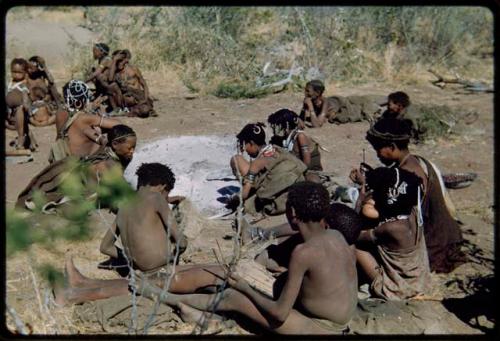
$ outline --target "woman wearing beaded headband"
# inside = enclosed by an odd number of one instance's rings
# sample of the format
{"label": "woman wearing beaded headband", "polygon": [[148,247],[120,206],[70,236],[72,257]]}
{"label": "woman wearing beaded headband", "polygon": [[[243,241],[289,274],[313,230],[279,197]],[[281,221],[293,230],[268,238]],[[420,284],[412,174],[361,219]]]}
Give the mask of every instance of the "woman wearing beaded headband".
{"label": "woman wearing beaded headband", "polygon": [[[304,173],[307,168],[302,162],[282,148],[267,144],[263,123],[259,122],[246,125],[237,135],[239,153],[231,158],[230,164],[234,174],[238,177],[243,177],[242,197],[245,203],[245,212],[253,214],[260,212],[272,215],[277,215],[285,212],[286,193],[289,186],[296,182],[304,180]],[[236,195],[229,200],[227,207],[233,209],[238,205],[240,196]],[[240,153],[246,152],[253,160],[247,161]]]}

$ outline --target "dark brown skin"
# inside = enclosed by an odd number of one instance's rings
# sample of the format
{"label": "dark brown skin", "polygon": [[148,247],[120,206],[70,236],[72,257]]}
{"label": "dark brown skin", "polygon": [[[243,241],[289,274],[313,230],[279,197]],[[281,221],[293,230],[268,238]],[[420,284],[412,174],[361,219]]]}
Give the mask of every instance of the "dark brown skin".
{"label": "dark brown skin", "polygon": [[[294,215],[293,209],[289,209],[286,214],[293,228],[298,230],[304,239],[304,243],[298,245],[292,253],[286,282],[282,290],[273,300],[263,296],[256,291],[242,278],[233,274],[229,279],[229,283],[234,289],[226,289],[221,303],[217,306],[216,311],[228,311],[237,312],[259,324],[277,333],[292,334],[326,334],[330,332],[310,322],[309,315],[341,323],[349,322],[357,302],[357,279],[355,267],[355,257],[353,251],[345,242],[338,231],[326,230],[324,221],[304,223]],[[179,302],[200,310],[208,310],[215,295],[169,295],[161,301],[171,305],[178,306]],[[300,311],[294,308],[300,306]]]}
{"label": "dark brown skin", "polygon": [[[129,59],[124,54],[118,53],[113,57],[113,61],[109,73],[109,81],[114,80],[119,84],[122,95],[122,102],[124,106],[129,107],[131,111],[129,116],[140,116],[149,112],[152,108],[149,99],[149,89],[139,69],[136,67],[129,64]],[[137,99],[132,96],[126,94],[128,89],[138,90],[144,92],[144,100],[139,102]]]}
{"label": "dark brown skin", "polygon": [[[85,113],[83,113],[73,122],[68,130],[68,143],[71,155],[82,156],[89,155],[97,151],[100,147],[106,143],[105,139],[102,137],[96,127],[100,127],[106,129],[110,129],[116,125],[121,124],[121,122],[115,119],[107,118],[101,116]],[[59,115],[62,116],[63,112]]]}
{"label": "dark brown skin", "polygon": [[114,243],[116,239],[114,233],[116,232],[120,237],[126,253],[130,258],[134,260],[134,265],[142,271],[149,271],[167,265],[172,254],[175,250],[170,249],[170,240],[174,243],[178,243],[182,249],[186,247],[186,239],[179,233],[176,221],[164,197],[165,185],[157,186],[144,186],[138,189],[138,199],[133,206],[119,210],[116,219],[114,230],[108,230],[101,244],[101,252],[115,258],[119,258]]}
{"label": "dark brown skin", "polygon": [[43,100],[47,103],[54,101],[59,108],[62,103],[62,96],[58,91],[56,86],[54,82],[54,78],[49,71],[43,58],[39,57],[38,60],[38,64],[33,62],[28,62],[28,75],[27,80],[30,90],[35,87],[39,87],[43,89],[46,94],[45,98]]}
{"label": "dark brown skin", "polygon": [[[301,160],[303,161],[305,165],[309,167],[311,162],[311,152],[310,148],[312,147],[312,142],[311,140],[306,134],[302,133],[298,133],[297,138],[297,143],[294,144],[293,149],[294,152],[301,156]],[[303,151],[301,147],[305,145],[309,146],[309,150],[307,151]]]}
{"label": "dark brown skin", "polygon": [[[327,121],[330,116],[326,109],[326,102],[323,96],[323,94],[316,91],[311,86],[307,86],[304,91],[305,98],[303,104],[306,111],[305,117],[310,119],[312,127],[315,128],[320,127]],[[321,108],[321,111],[319,115],[316,115],[314,107]]]}

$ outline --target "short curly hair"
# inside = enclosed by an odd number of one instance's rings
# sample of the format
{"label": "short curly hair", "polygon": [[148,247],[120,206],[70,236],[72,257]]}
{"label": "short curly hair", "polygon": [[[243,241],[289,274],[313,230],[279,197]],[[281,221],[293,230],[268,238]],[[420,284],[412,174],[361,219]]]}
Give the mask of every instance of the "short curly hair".
{"label": "short curly hair", "polygon": [[288,109],[281,109],[268,116],[268,123],[273,127],[278,126],[284,128],[295,129],[298,125],[299,120],[299,116],[293,111]]}
{"label": "short curly hair", "polygon": [[330,229],[338,230],[344,237],[347,243],[350,245],[354,244],[358,238],[361,231],[363,227],[363,220],[360,216],[356,211],[344,204],[338,203],[334,203],[330,205],[330,208],[325,220]]}
{"label": "short curly hair", "polygon": [[169,167],[160,163],[144,163],[137,169],[136,174],[138,177],[138,182],[137,186],[138,188],[149,185],[152,186],[162,185],[166,185],[167,189],[171,191],[174,187],[175,181],[175,176],[172,171]]}
{"label": "short curly hair", "polygon": [[318,222],[325,218],[329,209],[329,194],[325,187],[320,184],[308,181],[293,184],[288,190],[287,207],[294,209],[297,218],[304,222]]}
{"label": "short curly hair", "polygon": [[306,87],[310,86],[314,91],[320,93],[318,94],[323,94],[324,90],[325,92],[325,87],[323,82],[320,80],[312,80],[306,83]]}
{"label": "short curly hair", "polygon": [[388,100],[401,105],[406,108],[407,107],[411,104],[409,96],[405,92],[399,91],[391,93],[388,96]]}

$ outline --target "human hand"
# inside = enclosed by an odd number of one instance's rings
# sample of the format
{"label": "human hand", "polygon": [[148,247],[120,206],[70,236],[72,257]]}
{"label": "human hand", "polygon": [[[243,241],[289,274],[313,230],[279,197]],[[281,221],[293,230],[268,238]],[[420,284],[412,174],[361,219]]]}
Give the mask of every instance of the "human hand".
{"label": "human hand", "polygon": [[305,97],[304,100],[304,104],[308,110],[313,110],[313,102],[311,98],[309,97]]}
{"label": "human hand", "polygon": [[246,280],[245,280],[240,276],[234,273],[231,273],[228,278],[228,284],[233,288],[239,291],[244,292],[250,289],[250,286]]}

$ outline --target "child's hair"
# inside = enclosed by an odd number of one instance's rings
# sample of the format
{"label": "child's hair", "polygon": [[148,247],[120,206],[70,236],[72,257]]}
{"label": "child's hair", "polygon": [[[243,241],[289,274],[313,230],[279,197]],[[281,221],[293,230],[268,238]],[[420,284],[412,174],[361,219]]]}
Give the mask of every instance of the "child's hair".
{"label": "child's hair", "polygon": [[325,219],[328,226],[332,229],[337,230],[342,233],[347,243],[350,245],[354,244],[356,242],[363,227],[363,220],[356,211],[346,205],[339,203],[332,203]]}
{"label": "child's hair", "polygon": [[390,146],[394,143],[401,150],[407,149],[410,139],[412,127],[411,121],[407,119],[387,118],[382,118],[373,125],[368,131],[365,139],[372,145],[375,150],[378,150],[384,147]]}
{"label": "child's hair", "polygon": [[108,133],[108,146],[111,146],[113,142],[119,143],[123,143],[126,139],[127,137],[136,136],[136,134],[134,130],[128,126],[121,124],[113,126]]}
{"label": "child's hair", "polygon": [[321,95],[324,92],[325,88],[325,87],[322,81],[318,80],[312,80],[306,83],[306,87],[310,86],[313,90]]}
{"label": "child's hair", "polygon": [[286,206],[294,209],[297,218],[304,222],[318,222],[325,218],[329,209],[329,195],[327,190],[321,184],[307,181],[293,184],[289,189]]}
{"label": "child's hair", "polygon": [[410,99],[408,95],[404,92],[400,91],[395,92],[391,93],[388,96],[388,100],[401,105],[406,108],[407,107],[410,105]]}
{"label": "child's hair", "polygon": [[100,50],[103,54],[107,56],[109,53],[110,49],[108,45],[104,43],[96,43],[95,46],[98,50]]}
{"label": "child's hair", "polygon": [[85,105],[89,102],[90,96],[90,90],[86,83],[82,81],[76,80],[71,80],[63,86],[63,96],[66,102],[68,109],[77,109],[78,102],[81,109],[85,107]]}
{"label": "child's hair", "polygon": [[175,176],[172,171],[169,167],[160,163],[144,163],[140,165],[136,172],[138,179],[137,188],[148,185],[154,186],[161,185],[165,185],[169,191],[174,188],[175,180]]}
{"label": "child's hair", "polygon": [[123,51],[122,49],[122,52],[125,56],[127,59],[131,59],[132,56],[130,51],[128,49],[124,49]]}
{"label": "child's hair", "polygon": [[259,146],[265,145],[266,141],[265,130],[264,131],[265,124],[261,122],[251,123],[246,125],[236,136],[240,144],[248,143],[252,141]]}
{"label": "child's hair", "polygon": [[34,95],[33,96],[36,100],[40,100],[44,99],[47,94],[47,92],[45,88],[39,86],[36,86],[32,87],[30,92]]}
{"label": "child's hair", "polygon": [[422,182],[421,178],[413,173],[397,167],[392,168],[380,167],[366,172],[366,183],[367,189],[373,191],[373,199],[375,202],[375,207],[382,219],[397,217],[399,215],[409,215],[418,201],[418,189]]}
{"label": "child's hair", "polygon": [[24,71],[28,70],[27,69],[28,63],[24,58],[13,58],[11,62],[11,69],[14,65],[18,65],[22,66]]}
{"label": "child's hair", "polygon": [[40,63],[41,57],[35,55],[35,56],[30,57],[28,61],[32,63],[35,63],[39,68],[41,65],[41,61]]}
{"label": "child's hair", "polygon": [[280,127],[284,129],[288,128],[292,130],[296,128],[298,125],[299,120],[299,116],[295,112],[288,109],[281,109],[268,116],[268,122],[271,127]]}

